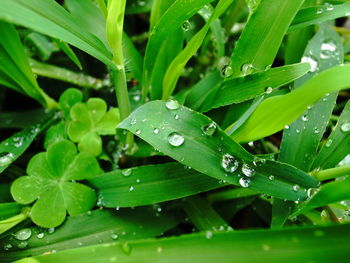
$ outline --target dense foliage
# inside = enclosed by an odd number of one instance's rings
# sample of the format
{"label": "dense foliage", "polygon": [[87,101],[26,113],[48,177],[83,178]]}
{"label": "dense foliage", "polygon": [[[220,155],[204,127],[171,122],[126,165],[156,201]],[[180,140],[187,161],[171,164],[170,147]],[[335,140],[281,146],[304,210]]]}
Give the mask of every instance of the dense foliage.
{"label": "dense foliage", "polygon": [[346,259],[350,241],[350,68],[350,2],[343,0],[122,0],[1,0],[0,11],[0,262],[225,262],[330,262],[333,258]]}

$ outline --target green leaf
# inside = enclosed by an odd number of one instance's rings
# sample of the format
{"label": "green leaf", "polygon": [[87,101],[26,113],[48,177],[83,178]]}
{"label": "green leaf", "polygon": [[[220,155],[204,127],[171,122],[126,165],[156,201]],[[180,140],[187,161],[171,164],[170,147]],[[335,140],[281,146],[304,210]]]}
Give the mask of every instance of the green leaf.
{"label": "green leaf", "polygon": [[341,114],[337,123],[337,124],[325,143],[317,155],[312,166],[314,169],[318,168],[322,168],[322,169],[335,167],[345,156],[349,154],[350,138],[350,133],[348,128],[347,128],[350,122],[350,101],[348,101]]}
{"label": "green leaf", "polygon": [[20,212],[22,208],[23,207],[19,204],[12,202],[14,203],[0,203],[0,220],[1,220],[14,216]]}
{"label": "green leaf", "polygon": [[304,1],[304,0],[283,1],[277,0],[264,0],[259,5],[256,10],[249,19],[236,45],[231,58],[231,67],[233,72],[233,76],[247,75],[257,70],[260,71],[265,70],[266,67],[270,67],[273,62],[287,30],[294,17]]}
{"label": "green leaf", "polygon": [[[190,166],[197,171],[232,184],[245,186],[278,197],[294,200],[306,198],[305,193],[302,189],[293,190],[293,184],[303,185],[306,187],[318,186],[316,180],[299,170],[287,165],[271,161],[259,161],[259,158],[255,158],[227,135],[211,120],[207,117],[201,114],[179,105],[176,101],[170,101],[166,102],[154,101],[146,104],[136,110],[125,120],[117,127],[127,129],[137,135],[157,149],[183,164]],[[241,164],[255,175],[251,178],[247,178],[242,175]],[[270,174],[274,176],[274,180],[269,179]]]}
{"label": "green leaf", "polygon": [[15,180],[11,187],[11,192],[14,198],[18,203],[27,204],[36,201],[32,208],[31,215],[32,220],[38,225],[45,227],[54,227],[60,225],[65,219],[67,210],[70,215],[84,212],[90,209],[95,205],[96,197],[92,189],[80,184],[66,181],[73,180],[77,180],[90,179],[98,174],[100,171],[99,165],[94,157],[86,153],[77,153],[75,145],[67,140],[63,140],[54,144],[49,147],[47,152],[36,154],[30,161],[27,168],[28,176],[23,176]]}
{"label": "green leaf", "polygon": [[[4,263],[13,261],[28,256],[40,255],[46,252],[68,250],[84,246],[89,246],[98,243],[108,243],[114,240],[124,241],[145,238],[155,237],[160,235],[177,224],[177,220],[166,211],[156,214],[152,208],[136,208],[134,209],[122,209],[118,211],[106,210],[100,210],[90,211],[87,213],[74,216],[69,216],[63,225],[58,228],[52,233],[48,233],[39,228],[32,228],[32,237],[26,241],[28,246],[24,249],[20,249],[10,236],[1,240],[1,244],[12,244],[12,248],[5,251],[1,245],[0,250],[0,261]],[[38,238],[38,234],[42,234],[43,238]]]}
{"label": "green leaf", "polygon": [[[117,258],[119,262],[141,262],[150,259],[154,262],[161,263],[187,262],[210,263],[214,262],[231,263],[233,258],[237,261],[246,263],[255,262],[300,262],[330,262],[336,254],[337,259],[344,260],[348,259],[348,252],[350,229],[349,224],[322,227],[299,227],[273,231],[267,230],[238,231],[222,233],[206,233],[190,234],[176,237],[157,239],[131,241],[127,243],[121,242],[69,250],[57,253],[16,261],[20,263],[37,262],[35,263],[58,262],[69,259],[75,261],[94,261],[107,262]],[[330,245],[330,241],[335,242],[337,245]]]}
{"label": "green leaf", "polygon": [[4,111],[0,113],[0,128],[7,128],[24,129],[34,124],[38,123],[44,119],[46,119],[47,113],[43,108],[39,108],[30,110],[22,111],[18,111],[4,112]]}
{"label": "green leaf", "polygon": [[197,51],[200,47],[213,21],[220,17],[232,2],[232,0],[221,0],[217,5],[214,10],[212,14],[200,31],[197,32],[187,44],[185,48],[179,53],[169,66],[165,74],[163,81],[163,92],[162,99],[168,99],[173,92],[175,88],[177,82],[186,64]]}
{"label": "green leaf", "polygon": [[29,3],[27,0],[2,0],[2,8],[0,11],[0,19],[22,26],[26,27],[39,32],[64,41],[82,50],[95,57],[110,67],[115,68],[114,64],[112,62],[112,56],[108,48],[97,37],[86,31],[82,30],[78,23],[75,22],[74,17],[61,6],[53,0],[34,0]]}
{"label": "green leaf", "polygon": [[82,66],[78,58],[74,52],[67,43],[61,40],[55,39],[55,42],[59,49],[63,51],[76,66],[81,70],[82,70]]}
{"label": "green leaf", "polygon": [[263,101],[257,108],[245,124],[240,127],[233,135],[234,139],[240,142],[247,142],[256,140],[272,134],[282,129],[298,118],[301,114],[307,110],[307,107],[314,104],[328,93],[348,88],[350,80],[350,65],[340,65],[322,72],[317,75],[298,88],[285,95],[271,97]]}
{"label": "green leaf", "polygon": [[0,33],[2,36],[0,42],[0,78],[5,77],[1,82],[17,91],[19,91],[33,98],[47,108],[51,108],[55,106],[55,102],[40,88],[32,72],[26,55],[19,37],[14,26],[0,20]]}
{"label": "green leaf", "polygon": [[23,221],[28,218],[29,213],[28,209],[24,209],[22,212],[17,215],[11,217],[0,221],[0,234],[2,234]]}
{"label": "green leaf", "polygon": [[306,74],[310,68],[308,64],[304,63],[299,63],[297,64],[284,66],[270,69],[266,71],[260,72],[246,76],[240,77],[225,81],[221,84],[217,91],[211,90],[216,93],[212,100],[207,100],[202,104],[201,111],[207,112],[211,109],[235,103],[243,102],[254,98],[267,92],[272,92],[272,89],[274,89],[284,85]]}
{"label": "green leaf", "polygon": [[79,142],[79,151],[86,151],[96,156],[102,152],[102,141],[99,135],[111,135],[115,134],[115,128],[120,119],[119,111],[116,109],[110,109],[107,113],[107,105],[105,101],[99,98],[91,98],[85,103],[79,102],[74,104],[71,108],[70,113],[71,120],[68,124],[67,132],[70,139],[74,142]]}
{"label": "green leaf", "polygon": [[38,135],[40,133],[46,128],[48,124],[55,120],[55,118],[48,120],[48,118],[52,118],[52,114],[47,114],[42,122],[38,124],[30,126],[6,139],[6,140],[2,141],[0,145],[0,174],[12,163],[19,157],[23,154],[33,141]]}
{"label": "green leaf", "polygon": [[[338,93],[334,93],[323,98],[309,109],[297,120],[290,125],[289,128],[284,130],[279,159],[281,162],[285,162],[295,166],[305,171],[309,171],[314,160],[319,143],[325,131],[332,113]],[[317,69],[313,72],[311,72],[296,82],[297,88],[307,80],[324,70],[343,63],[343,51],[341,39],[338,34],[325,25],[320,27],[319,31],[309,43],[305,51],[303,58],[311,58],[318,62]]]}
{"label": "green leaf", "polygon": [[164,164],[141,166],[122,170],[118,170],[100,175],[89,181],[94,187],[98,189],[101,205],[108,207],[129,207],[147,205],[180,198],[221,187],[221,185],[218,180],[203,175],[192,169],[186,169],[183,165],[176,163],[168,163]]}
{"label": "green leaf", "polygon": [[150,89],[151,79],[153,68],[159,51],[163,41],[169,36],[176,30],[181,27],[182,24],[199,10],[205,5],[213,1],[214,0],[202,0],[194,1],[180,0],[176,0],[166,11],[161,17],[159,21],[151,30],[151,34],[149,40],[147,44],[144,62],[143,83],[142,94],[143,100],[147,94]]}
{"label": "green leaf", "polygon": [[73,106],[77,103],[82,101],[83,99],[83,95],[81,91],[77,89],[73,88],[68,88],[62,93],[59,99],[59,103],[60,107],[64,114],[65,119],[69,119],[70,117],[70,111]]}
{"label": "green leaf", "polygon": [[305,212],[311,209],[327,205],[341,201],[350,199],[350,179],[347,177],[346,179],[333,181],[325,184],[306,202],[299,206],[296,210],[291,216],[295,216]]}
{"label": "green leaf", "polygon": [[288,31],[292,31],[300,28],[315,24],[321,23],[326,21],[335,19],[341,17],[348,16],[350,11],[350,3],[343,3],[345,4],[330,5],[332,4],[318,6],[314,6],[301,9],[297,14],[288,30]]}

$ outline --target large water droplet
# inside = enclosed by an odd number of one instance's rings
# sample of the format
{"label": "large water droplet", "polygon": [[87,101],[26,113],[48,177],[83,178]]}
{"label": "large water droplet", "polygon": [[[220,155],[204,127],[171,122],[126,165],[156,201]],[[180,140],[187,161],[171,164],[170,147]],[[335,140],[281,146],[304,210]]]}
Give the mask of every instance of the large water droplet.
{"label": "large water droplet", "polygon": [[2,166],[6,166],[10,164],[13,160],[14,158],[14,154],[9,152],[4,152],[0,154],[0,167]]}
{"label": "large water droplet", "polygon": [[222,76],[228,78],[226,77],[231,77],[229,76],[233,75],[233,70],[231,66],[227,65],[226,65],[222,68],[221,72]]}
{"label": "large water droplet", "polygon": [[232,173],[236,171],[239,165],[239,162],[231,155],[227,153],[223,155],[221,164],[223,168],[226,172]]}
{"label": "large water droplet", "polygon": [[304,56],[303,58],[302,56],[301,62],[309,63],[310,67],[310,72],[314,72],[316,71],[318,67],[318,63],[316,59],[314,57],[310,56]]}
{"label": "large water droplet", "polygon": [[14,237],[18,240],[23,241],[27,240],[31,237],[32,233],[32,230],[29,228],[25,228],[23,229],[22,229],[13,234]]}
{"label": "large water droplet", "polygon": [[331,57],[334,53],[336,51],[337,47],[333,40],[329,40],[322,43],[321,48],[320,58],[323,59],[327,59]]}
{"label": "large water droplet", "polygon": [[243,64],[241,68],[241,71],[244,76],[248,75],[254,72],[255,67],[251,64]]}
{"label": "large water droplet", "polygon": [[251,182],[251,180],[249,178],[243,177],[241,179],[240,177],[239,183],[242,187],[247,188],[248,188]]}
{"label": "large water droplet", "polygon": [[215,123],[211,123],[202,127],[202,132],[203,130],[204,134],[210,136],[214,134],[216,130],[217,127]]}
{"label": "large water droplet", "polygon": [[246,176],[250,177],[254,176],[255,172],[255,169],[250,165],[246,163],[244,163],[242,167],[242,173]]}
{"label": "large water droplet", "polygon": [[185,32],[190,30],[191,26],[191,23],[187,20],[182,24],[181,28],[182,26],[182,28]]}
{"label": "large water droplet", "polygon": [[168,100],[165,104],[167,109],[168,108],[170,110],[175,110],[179,109],[180,105],[178,102],[178,101],[172,99]]}
{"label": "large water droplet", "polygon": [[128,176],[130,176],[132,172],[132,169],[127,169],[123,171],[122,170],[122,174],[127,177]]}
{"label": "large water droplet", "polygon": [[176,132],[173,132],[168,135],[168,140],[169,144],[176,147],[181,146],[184,142],[185,140],[183,136]]}
{"label": "large water droplet", "polygon": [[344,132],[349,132],[350,130],[350,122],[344,122],[341,126],[341,130]]}

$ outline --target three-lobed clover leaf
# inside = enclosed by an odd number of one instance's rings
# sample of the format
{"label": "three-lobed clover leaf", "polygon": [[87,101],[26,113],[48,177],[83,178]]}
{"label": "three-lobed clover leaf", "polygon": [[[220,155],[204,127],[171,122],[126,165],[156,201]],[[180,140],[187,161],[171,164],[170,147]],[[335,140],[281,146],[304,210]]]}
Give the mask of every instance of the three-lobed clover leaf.
{"label": "three-lobed clover leaf", "polygon": [[78,143],[78,147],[81,152],[88,152],[96,156],[102,153],[102,140],[100,135],[114,135],[116,127],[120,120],[119,111],[117,108],[112,108],[107,113],[107,105],[104,100],[97,98],[90,98],[86,103],[78,102],[71,108],[70,113],[71,121],[68,125],[68,135],[71,140]]}
{"label": "three-lobed clover leaf", "polygon": [[75,182],[75,180],[81,180],[90,179],[96,176],[101,170],[97,161],[94,156],[86,152],[78,153],[75,145],[66,139],[49,146],[47,152],[38,153],[28,162],[27,171],[28,176],[23,176],[15,180],[11,187],[11,193],[16,202],[23,204],[30,204],[36,201],[33,206],[31,212],[32,221],[38,225],[44,227],[55,227],[61,224],[65,220],[67,210],[69,215],[73,215],[85,212],[89,210],[95,205],[96,199],[96,195],[93,189],[85,185]]}

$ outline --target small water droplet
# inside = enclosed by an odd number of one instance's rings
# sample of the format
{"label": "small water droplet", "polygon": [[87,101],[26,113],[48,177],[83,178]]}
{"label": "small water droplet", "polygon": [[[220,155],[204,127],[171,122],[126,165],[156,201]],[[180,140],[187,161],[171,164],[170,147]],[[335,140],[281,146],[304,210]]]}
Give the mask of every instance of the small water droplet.
{"label": "small water droplet", "polygon": [[243,64],[241,68],[241,71],[244,76],[248,75],[254,72],[255,67],[251,64]]}
{"label": "small water droplet", "polygon": [[191,23],[187,20],[182,24],[181,28],[182,26],[183,31],[187,32],[188,31],[191,29]]}
{"label": "small water droplet", "polygon": [[341,126],[341,130],[344,132],[349,132],[350,130],[350,122],[344,122]]}
{"label": "small water droplet", "polygon": [[142,131],[139,129],[138,128],[135,132],[136,135],[140,135]]}
{"label": "small water droplet", "polygon": [[306,122],[308,121],[308,119],[307,115],[303,115],[302,118],[303,121]]}
{"label": "small water droplet", "polygon": [[333,141],[331,140],[333,139],[328,139],[326,143],[325,142],[325,147],[327,147],[327,148],[331,146]]}
{"label": "small water droplet", "polygon": [[14,158],[14,154],[9,152],[4,152],[0,154],[0,167],[2,166],[6,166],[10,164],[13,160]]}
{"label": "small water droplet", "polygon": [[174,115],[175,120],[178,120],[179,119],[179,115],[177,114]]}
{"label": "small water droplet", "polygon": [[318,8],[316,12],[318,14],[322,14],[324,10],[322,9],[324,8]]}
{"label": "small water droplet", "polygon": [[131,119],[130,124],[131,125],[135,125],[137,123],[136,119]]}
{"label": "small water droplet", "polygon": [[300,133],[300,129],[296,129],[296,133]]}
{"label": "small water droplet", "polygon": [[25,241],[23,241],[18,244],[18,248],[23,249],[27,247],[28,243]]}
{"label": "small water droplet", "polygon": [[231,155],[227,153],[223,155],[221,165],[226,172],[232,173],[236,171],[239,165],[238,159],[237,161],[232,155]]}
{"label": "small water droplet", "polygon": [[184,143],[185,139],[183,136],[176,132],[173,132],[168,135],[168,140],[169,144],[175,147],[181,146]]}
{"label": "small water droplet", "polygon": [[327,59],[331,57],[334,53],[336,51],[337,47],[334,41],[332,40],[328,40],[321,44],[321,48],[320,57],[322,59]]}
{"label": "small water droplet", "polygon": [[314,133],[317,134],[319,133],[319,130],[316,126],[314,129]]}
{"label": "small water droplet", "polygon": [[7,251],[13,247],[11,244],[5,244],[4,246],[4,250]]}
{"label": "small water droplet", "polygon": [[289,125],[285,125],[287,126],[283,127],[287,130],[290,128]]}
{"label": "small water droplet", "polygon": [[272,175],[271,175],[267,178],[271,181],[275,180],[274,179],[274,176]]}
{"label": "small water droplet", "polygon": [[38,239],[42,239],[44,237],[44,233],[38,233],[37,236]]}
{"label": "small water droplet", "polygon": [[126,177],[131,175],[132,173],[132,169],[125,169],[127,170],[123,170],[122,173],[125,177],[126,175]]}
{"label": "small water droplet", "polygon": [[211,231],[206,231],[205,234],[206,239],[211,239],[213,236],[213,232]]}
{"label": "small water droplet", "polygon": [[248,178],[242,177],[241,179],[240,177],[239,183],[242,187],[246,188],[249,187],[249,186],[251,182],[252,181]]}
{"label": "small water droplet", "polygon": [[310,198],[317,193],[318,189],[313,188],[309,188],[307,191],[307,195],[309,199]]}
{"label": "small water droplet", "polygon": [[250,177],[254,176],[255,172],[255,169],[250,165],[246,163],[245,162],[242,166],[242,172],[245,176]]}
{"label": "small water droplet", "polygon": [[22,229],[13,234],[14,237],[18,240],[22,241],[27,240],[31,237],[32,233],[32,230],[29,228],[25,228],[23,229]]}
{"label": "small water droplet", "polygon": [[231,76],[232,74],[233,76],[233,70],[231,66],[230,65],[226,65],[222,68],[221,72],[223,77],[227,77],[226,78]]}
{"label": "small water droplet", "polygon": [[135,191],[134,190],[134,186],[130,186],[129,188],[129,192]]}
{"label": "small water droplet", "polygon": [[293,191],[299,191],[300,190],[300,186],[298,185],[294,185],[293,187]]}
{"label": "small water droplet", "polygon": [[331,4],[327,2],[324,4],[327,11],[330,11],[334,9],[334,6]]}
{"label": "small water droplet", "polygon": [[202,127],[202,130],[204,134],[210,136],[214,134],[216,130],[217,127],[215,123],[211,123]]}
{"label": "small water droplet", "polygon": [[314,57],[310,56],[303,56],[301,60],[301,62],[304,62],[309,63],[310,67],[310,72],[314,72],[316,71],[318,67],[318,63],[316,59]]}
{"label": "small water droplet", "polygon": [[159,129],[158,128],[154,128],[153,132],[156,136],[159,132]]}
{"label": "small water droplet", "polygon": [[119,237],[117,234],[113,233],[112,232],[111,237],[113,240],[117,240]]}
{"label": "small water droplet", "polygon": [[170,110],[175,110],[179,109],[180,105],[178,102],[178,101],[172,99],[168,100],[165,104],[167,109],[168,108]]}
{"label": "small water droplet", "polygon": [[267,87],[265,90],[266,95],[267,94],[270,94],[273,90],[273,88],[271,87]]}

